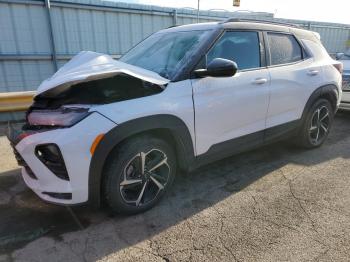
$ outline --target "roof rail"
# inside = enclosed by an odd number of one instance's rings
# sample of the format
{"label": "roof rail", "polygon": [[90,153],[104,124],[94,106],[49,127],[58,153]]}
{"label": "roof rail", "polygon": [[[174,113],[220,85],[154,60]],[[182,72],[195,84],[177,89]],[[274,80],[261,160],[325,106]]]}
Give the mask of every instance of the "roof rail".
{"label": "roof rail", "polygon": [[268,20],[253,19],[245,18],[228,18],[228,19],[223,21],[222,23],[237,22],[246,22],[257,23],[261,23],[277,25],[289,26],[290,27],[301,28],[301,27],[295,24],[283,22],[280,22]]}

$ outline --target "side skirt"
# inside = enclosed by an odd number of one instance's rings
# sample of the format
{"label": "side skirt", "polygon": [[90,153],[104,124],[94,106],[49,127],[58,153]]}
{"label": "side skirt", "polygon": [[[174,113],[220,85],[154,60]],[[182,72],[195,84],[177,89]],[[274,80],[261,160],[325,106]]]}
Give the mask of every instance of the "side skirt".
{"label": "side skirt", "polygon": [[297,134],[302,122],[301,119],[297,120],[280,125],[240,137],[230,140],[213,145],[207,152],[196,157],[194,162],[189,168],[189,172],[199,167],[240,153],[254,149],[258,147],[276,142],[295,136]]}

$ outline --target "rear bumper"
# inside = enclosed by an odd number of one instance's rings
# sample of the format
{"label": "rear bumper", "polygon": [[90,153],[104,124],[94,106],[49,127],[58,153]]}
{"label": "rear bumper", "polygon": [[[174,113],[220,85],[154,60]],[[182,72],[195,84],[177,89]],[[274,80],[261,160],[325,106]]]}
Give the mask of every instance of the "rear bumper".
{"label": "rear bumper", "polygon": [[[53,203],[67,205],[74,205],[84,203],[88,201],[88,190],[89,169],[91,158],[90,148],[94,140],[99,134],[107,132],[116,125],[111,121],[97,113],[93,113],[85,119],[74,126],[69,128],[64,128],[32,133],[28,136],[24,132],[12,130],[12,135],[10,131],[8,137],[14,148],[15,154],[19,164],[23,166],[22,171],[22,176],[27,186],[33,190],[39,197],[46,201]],[[38,157],[35,152],[36,146],[50,143],[57,145],[61,152],[68,174],[69,180],[62,179],[52,172]]]}

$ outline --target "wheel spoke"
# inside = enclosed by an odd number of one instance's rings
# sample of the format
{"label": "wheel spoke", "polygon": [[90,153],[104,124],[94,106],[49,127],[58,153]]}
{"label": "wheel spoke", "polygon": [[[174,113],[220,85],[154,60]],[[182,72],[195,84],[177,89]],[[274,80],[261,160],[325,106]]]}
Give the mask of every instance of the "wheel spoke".
{"label": "wheel spoke", "polygon": [[311,126],[310,130],[308,131],[312,132],[317,129],[317,126]]}
{"label": "wheel spoke", "polygon": [[328,117],[329,116],[328,112],[322,117],[321,117],[320,121],[322,121]]}
{"label": "wheel spoke", "polygon": [[140,160],[141,168],[141,174],[144,175],[145,169],[145,162],[146,154],[144,152],[140,152],[140,158],[141,162]]}
{"label": "wheel spoke", "polygon": [[135,203],[137,207],[138,206],[139,206],[145,191],[145,189],[148,183],[148,181],[146,181],[143,186],[141,191]]}
{"label": "wheel spoke", "polygon": [[320,107],[317,111],[317,121],[321,120],[320,119]]}
{"label": "wheel spoke", "polygon": [[150,179],[158,186],[159,190],[163,190],[164,188],[164,186],[152,175],[151,174]]}
{"label": "wheel spoke", "polygon": [[321,125],[320,125],[322,129],[326,132],[328,132],[328,130],[321,122]]}
{"label": "wheel spoke", "polygon": [[320,129],[318,127],[317,129],[317,134],[315,140],[317,143],[319,136],[319,135],[320,131],[319,133]]}
{"label": "wheel spoke", "polygon": [[168,180],[166,178],[159,175],[155,173],[151,173],[151,177],[152,176],[157,179],[157,180],[166,182]]}
{"label": "wheel spoke", "polygon": [[126,186],[140,183],[143,181],[140,179],[132,179],[128,180],[126,179],[120,183],[120,186]]}
{"label": "wheel spoke", "polygon": [[167,157],[166,157],[163,159],[151,168],[150,167],[149,172],[151,172],[163,165],[166,164],[167,164]]}

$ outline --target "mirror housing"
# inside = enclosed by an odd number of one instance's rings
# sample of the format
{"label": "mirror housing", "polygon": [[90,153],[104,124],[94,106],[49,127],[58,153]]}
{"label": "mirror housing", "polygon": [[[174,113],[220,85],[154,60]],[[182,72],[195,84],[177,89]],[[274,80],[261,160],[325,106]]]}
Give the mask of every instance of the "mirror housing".
{"label": "mirror housing", "polygon": [[208,64],[207,69],[198,69],[194,71],[194,74],[198,77],[205,77],[209,76],[214,77],[230,77],[235,75],[238,69],[238,68],[237,64],[233,61],[227,59],[219,58],[215,58]]}

